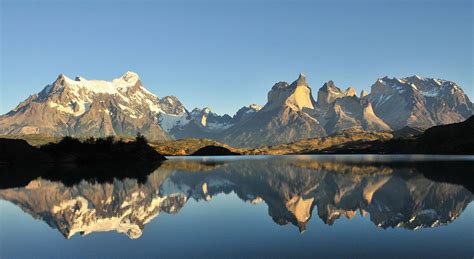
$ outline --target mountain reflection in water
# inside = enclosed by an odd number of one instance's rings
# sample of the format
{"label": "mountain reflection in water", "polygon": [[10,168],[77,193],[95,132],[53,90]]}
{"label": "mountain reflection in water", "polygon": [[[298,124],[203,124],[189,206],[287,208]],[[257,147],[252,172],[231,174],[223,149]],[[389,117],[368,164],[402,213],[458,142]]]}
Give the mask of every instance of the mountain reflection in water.
{"label": "mountain reflection in water", "polygon": [[[458,218],[473,198],[469,185],[455,183],[449,178],[446,182],[438,176],[445,174],[473,174],[471,161],[438,163],[426,162],[408,163],[404,160],[394,161],[373,160],[367,155],[360,164],[360,158],[338,160],[313,156],[286,156],[257,159],[182,158],[168,160],[150,173],[145,180],[128,178],[105,181],[83,180],[70,185],[59,180],[34,179],[25,186],[0,190],[0,198],[11,202],[35,218],[45,222],[68,238],[78,233],[85,235],[95,232],[112,231],[125,234],[130,238],[135,239],[141,236],[146,224],[163,213],[178,213],[190,199],[212,202],[214,195],[233,193],[250,205],[264,202],[268,207],[268,213],[275,223],[282,225],[291,224],[303,232],[313,216],[317,216],[326,224],[331,225],[341,217],[351,218],[358,213],[369,218],[379,228],[404,228],[409,229],[428,228],[450,223]],[[446,171],[447,167],[456,165],[456,171]]]}

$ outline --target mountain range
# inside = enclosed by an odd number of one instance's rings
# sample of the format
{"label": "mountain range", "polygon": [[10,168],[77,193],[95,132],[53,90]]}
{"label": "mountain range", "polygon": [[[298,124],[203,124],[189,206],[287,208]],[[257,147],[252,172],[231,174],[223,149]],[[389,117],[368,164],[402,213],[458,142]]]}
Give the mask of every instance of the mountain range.
{"label": "mountain range", "polygon": [[358,96],[353,86],[342,91],[332,80],[325,83],[318,91],[315,99],[304,75],[300,74],[296,80],[290,84],[286,82],[278,82],[269,91],[266,104],[262,106],[254,104],[243,107],[232,116],[213,113],[210,108],[188,110],[175,96],[167,96],[160,98],[146,89],[135,72],[126,72],[124,75],[111,81],[89,80],[83,77],[69,78],[61,73],[52,84],[46,86],[42,91],[29,97],[8,113],[0,116],[0,135],[13,135],[41,134],[51,136],[101,137],[110,135],[127,137],[134,136],[139,132],[151,140],[158,141],[193,137],[214,139],[236,147],[253,147],[275,145],[310,138],[327,136],[348,129],[355,129],[367,131],[393,131],[407,126],[421,128],[463,121],[473,114],[473,105],[460,86],[451,81],[414,76],[399,79],[386,77],[378,79],[372,86],[369,94],[363,91]]}

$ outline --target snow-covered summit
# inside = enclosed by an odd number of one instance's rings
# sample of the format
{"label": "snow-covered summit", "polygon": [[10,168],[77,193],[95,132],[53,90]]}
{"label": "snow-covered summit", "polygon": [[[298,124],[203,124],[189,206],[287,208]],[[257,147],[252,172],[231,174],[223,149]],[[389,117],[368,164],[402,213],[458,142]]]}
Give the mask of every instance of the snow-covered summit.
{"label": "snow-covered summit", "polygon": [[58,85],[62,87],[67,87],[74,91],[82,91],[82,90],[98,94],[116,94],[120,92],[124,92],[130,88],[136,86],[139,80],[140,80],[138,74],[129,71],[120,77],[116,78],[111,81],[99,80],[88,80],[84,77],[80,76],[76,76],[74,80],[70,78],[63,74],[60,74],[57,79],[52,85]]}

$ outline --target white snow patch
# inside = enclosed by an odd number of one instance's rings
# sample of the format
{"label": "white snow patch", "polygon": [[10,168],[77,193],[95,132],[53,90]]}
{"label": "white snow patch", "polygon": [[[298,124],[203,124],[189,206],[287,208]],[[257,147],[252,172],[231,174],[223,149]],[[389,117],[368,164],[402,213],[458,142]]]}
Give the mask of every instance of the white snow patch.
{"label": "white snow patch", "polygon": [[434,97],[438,96],[439,92],[439,89],[435,88],[433,88],[428,91],[420,91],[420,92],[423,96],[430,97]]}
{"label": "white snow patch", "polygon": [[[87,111],[88,111],[90,107],[90,103],[87,103],[81,100],[77,100],[76,102],[71,102],[66,106],[50,101],[49,100],[48,105],[50,108],[54,108],[59,111],[62,112],[73,115],[74,116],[79,116],[83,114]],[[74,111],[73,107],[75,106],[73,105],[78,105],[79,107],[77,111]]]}
{"label": "white snow patch", "polygon": [[391,84],[390,87],[394,89],[399,93],[401,94],[405,92],[405,89],[403,88],[404,87],[396,84]]}
{"label": "white snow patch", "polygon": [[111,81],[97,80],[86,80],[83,78],[81,78],[77,81],[71,79],[65,76],[65,81],[68,87],[73,89],[77,91],[77,90],[82,88],[94,93],[109,94],[115,94],[121,91],[125,91],[126,89],[135,85],[138,79],[133,79],[127,80],[122,77],[115,79]]}
{"label": "white snow patch", "polygon": [[163,112],[160,107],[160,106],[148,99],[147,98],[145,102],[148,104],[149,109],[153,112],[157,113],[161,113]]}
{"label": "white snow patch", "polygon": [[136,114],[138,113],[134,110],[128,107],[121,104],[118,104],[118,105],[123,111],[127,111],[129,113],[129,117],[134,118],[140,118],[142,117]]}
{"label": "white snow patch", "polygon": [[173,128],[178,125],[182,126],[188,124],[189,122],[186,117],[186,114],[181,115],[169,114],[165,113],[161,111],[159,115],[159,123],[162,129],[163,129],[167,132],[168,132]]}
{"label": "white snow patch", "polygon": [[172,98],[168,97],[166,99],[172,106],[174,103],[174,102]]}
{"label": "white snow patch", "polygon": [[263,107],[260,105],[256,104],[252,104],[248,107],[256,111],[258,111],[262,109]]}

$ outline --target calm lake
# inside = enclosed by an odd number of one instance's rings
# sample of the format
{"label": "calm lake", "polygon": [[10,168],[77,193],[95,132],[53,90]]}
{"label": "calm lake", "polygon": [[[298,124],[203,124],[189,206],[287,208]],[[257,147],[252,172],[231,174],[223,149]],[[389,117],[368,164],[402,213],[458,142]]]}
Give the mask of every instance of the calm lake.
{"label": "calm lake", "polygon": [[311,155],[305,156],[201,157],[173,158],[137,178],[63,179],[56,177],[41,177],[25,181],[9,181],[5,171],[18,172],[16,168],[4,169],[0,191],[0,258],[23,257],[221,257],[382,257],[459,257],[472,258],[474,254],[474,217],[473,194],[474,156],[451,156]]}

